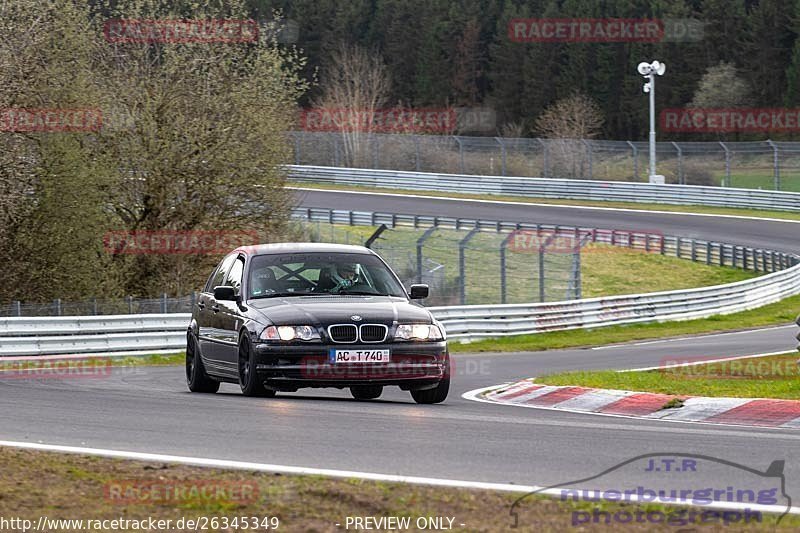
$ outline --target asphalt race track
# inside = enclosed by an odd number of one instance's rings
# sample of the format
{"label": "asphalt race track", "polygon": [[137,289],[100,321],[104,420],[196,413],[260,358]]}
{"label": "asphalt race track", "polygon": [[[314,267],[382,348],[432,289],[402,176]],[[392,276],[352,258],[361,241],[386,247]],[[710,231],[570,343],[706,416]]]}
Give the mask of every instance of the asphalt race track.
{"label": "asphalt race track", "polygon": [[[591,476],[634,456],[649,453],[697,453],[722,458],[763,470],[775,459],[786,459],[786,492],[800,496],[800,430],[758,429],[616,418],[479,403],[461,398],[468,391],[543,373],[571,369],[655,367],[668,358],[743,355],[794,350],[796,327],[787,326],[770,329],[606,347],[508,355],[495,354],[455,355],[456,369],[450,396],[443,405],[416,406],[408,393],[388,388],[380,400],[357,403],[347,392],[328,389],[279,394],[274,400],[241,397],[238,387],[224,384],[217,396],[188,393],[182,368],[141,367],[116,369],[109,376],[67,379],[21,380],[0,377],[0,435],[4,440],[32,442],[368,472],[528,485],[550,485]],[[797,252],[799,226],[792,223],[607,210],[473,203],[386,196],[304,191],[300,205],[308,206],[439,215],[646,230]],[[712,476],[704,481],[721,483]]]}

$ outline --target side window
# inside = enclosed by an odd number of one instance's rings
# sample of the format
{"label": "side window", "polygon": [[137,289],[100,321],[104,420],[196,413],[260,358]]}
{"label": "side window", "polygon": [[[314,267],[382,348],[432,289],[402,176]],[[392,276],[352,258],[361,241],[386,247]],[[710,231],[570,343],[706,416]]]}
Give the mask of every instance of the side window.
{"label": "side window", "polygon": [[235,288],[238,293],[241,289],[242,279],[244,268],[244,259],[240,257],[235,260],[235,261],[228,274],[225,281],[225,286],[231,286]]}
{"label": "side window", "polygon": [[206,288],[207,292],[212,292],[214,287],[224,285],[226,274],[236,257],[234,254],[225,258],[220,264],[217,270],[211,278]]}

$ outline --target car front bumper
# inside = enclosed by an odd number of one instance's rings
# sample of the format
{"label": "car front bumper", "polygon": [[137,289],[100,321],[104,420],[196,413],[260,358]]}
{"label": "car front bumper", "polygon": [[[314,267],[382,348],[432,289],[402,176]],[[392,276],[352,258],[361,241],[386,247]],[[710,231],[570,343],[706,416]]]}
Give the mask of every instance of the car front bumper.
{"label": "car front bumper", "polygon": [[[278,390],[295,390],[301,387],[337,387],[341,388],[358,385],[395,385],[407,390],[419,390],[434,387],[443,379],[449,377],[449,357],[445,341],[435,342],[413,342],[349,345],[345,344],[291,345],[259,344],[255,346],[255,369],[267,388]],[[390,349],[390,363],[330,363],[329,358],[330,349]]]}

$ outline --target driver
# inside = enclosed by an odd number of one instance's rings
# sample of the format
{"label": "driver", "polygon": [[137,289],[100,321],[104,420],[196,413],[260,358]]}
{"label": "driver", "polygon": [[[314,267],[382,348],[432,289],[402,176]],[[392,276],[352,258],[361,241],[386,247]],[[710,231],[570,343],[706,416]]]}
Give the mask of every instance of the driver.
{"label": "driver", "polygon": [[268,267],[255,273],[253,280],[252,296],[260,296],[265,294],[274,293],[275,291],[276,276],[271,268]]}
{"label": "driver", "polygon": [[336,273],[336,285],[329,291],[332,293],[337,293],[341,291],[352,287],[360,281],[358,265],[351,263],[343,263],[336,265],[335,269]]}

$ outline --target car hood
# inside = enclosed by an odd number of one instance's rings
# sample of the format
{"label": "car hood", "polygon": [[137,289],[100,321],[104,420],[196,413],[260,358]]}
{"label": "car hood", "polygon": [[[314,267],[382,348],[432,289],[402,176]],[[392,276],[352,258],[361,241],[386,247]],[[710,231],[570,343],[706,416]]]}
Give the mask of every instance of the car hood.
{"label": "car hood", "polygon": [[302,324],[325,325],[354,322],[350,316],[359,315],[362,323],[383,323],[388,325],[394,322],[432,323],[431,315],[427,310],[402,298],[381,296],[339,296],[318,295],[310,296],[280,297],[250,300],[247,305],[261,313],[266,321],[279,325],[298,325]]}

